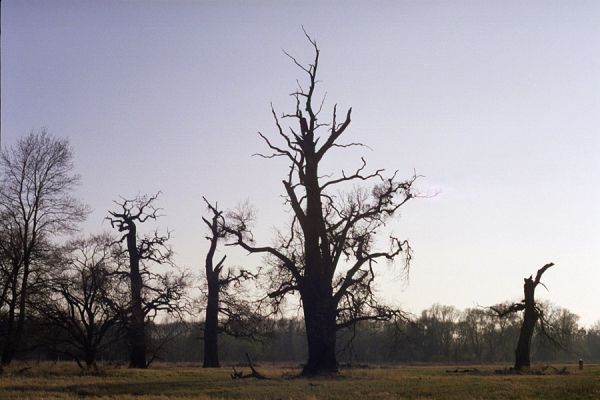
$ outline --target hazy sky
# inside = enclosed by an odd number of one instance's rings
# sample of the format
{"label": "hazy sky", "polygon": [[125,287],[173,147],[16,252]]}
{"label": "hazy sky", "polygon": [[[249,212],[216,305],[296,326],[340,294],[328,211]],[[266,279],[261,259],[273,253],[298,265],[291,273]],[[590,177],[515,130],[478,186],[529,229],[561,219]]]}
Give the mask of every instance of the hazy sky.
{"label": "hazy sky", "polygon": [[[551,260],[557,264],[543,279],[551,292],[540,288],[538,295],[579,314],[586,326],[600,319],[598,295],[600,273],[600,1],[439,1],[311,2],[289,1],[2,1],[1,5],[2,146],[10,145],[27,132],[45,126],[54,135],[68,137],[73,145],[77,170],[83,177],[79,195],[95,209],[83,229],[92,233],[110,228],[103,219],[114,198],[163,190],[160,204],[167,215],[160,224],[173,230],[178,262],[200,270],[205,249],[202,194],[228,208],[247,198],[258,210],[257,241],[269,244],[275,227],[284,227],[287,220],[281,200],[286,163],[250,156],[265,149],[255,132],[274,134],[269,102],[280,111],[293,111],[294,102],[288,97],[301,73],[282,53],[283,47],[303,61],[311,61],[311,49],[302,35],[301,24],[315,37],[322,51],[320,76],[322,90],[327,92],[327,106],[353,107],[353,120],[345,141],[362,141],[373,150],[336,151],[322,171],[337,172],[341,166],[356,167],[362,154],[373,168],[383,167],[407,177],[417,170],[423,193],[440,192],[435,198],[413,200],[389,228],[412,243],[415,253],[408,286],[400,281],[392,266],[381,265],[386,279],[379,287],[384,298],[416,313],[436,302],[464,308],[521,298],[523,279]],[[258,265],[261,257],[231,257],[236,264]]]}

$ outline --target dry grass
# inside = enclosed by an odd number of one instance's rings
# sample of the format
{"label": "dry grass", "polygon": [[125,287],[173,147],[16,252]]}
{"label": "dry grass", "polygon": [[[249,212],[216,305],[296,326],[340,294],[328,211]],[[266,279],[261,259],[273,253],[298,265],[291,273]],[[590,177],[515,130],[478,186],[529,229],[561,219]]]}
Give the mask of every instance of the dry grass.
{"label": "dry grass", "polygon": [[600,365],[590,365],[580,372],[574,365],[568,366],[569,375],[500,375],[493,373],[497,366],[477,366],[477,373],[446,373],[456,367],[440,366],[416,366],[378,367],[363,369],[345,369],[336,377],[312,379],[297,378],[300,369],[277,366],[261,366],[260,371],[273,379],[265,381],[250,379],[232,381],[230,375],[231,369],[206,370],[193,366],[160,364],[148,370],[132,370],[120,367],[103,366],[99,375],[82,375],[75,365],[64,363],[55,364],[43,363],[20,372],[26,365],[17,364],[6,370],[0,381],[0,399],[76,399],[83,398],[106,399],[150,399],[154,400],[225,399],[451,399],[600,399]]}

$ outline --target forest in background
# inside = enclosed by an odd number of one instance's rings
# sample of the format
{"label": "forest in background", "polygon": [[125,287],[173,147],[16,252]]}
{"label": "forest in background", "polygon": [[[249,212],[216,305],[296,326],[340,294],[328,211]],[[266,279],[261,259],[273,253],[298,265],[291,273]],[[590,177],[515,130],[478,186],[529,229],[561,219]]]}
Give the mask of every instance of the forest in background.
{"label": "forest in background", "polygon": [[[338,357],[341,364],[356,364],[466,363],[511,363],[514,358],[514,350],[519,334],[522,318],[516,315],[500,320],[495,313],[483,308],[472,308],[462,311],[452,306],[436,304],[423,312],[412,322],[360,322],[354,330],[338,333]],[[245,363],[245,353],[249,354],[258,362],[292,363],[299,364],[305,361],[307,353],[304,321],[297,318],[282,318],[275,321],[269,334],[257,339],[238,338],[224,334],[220,335],[220,358],[227,364]],[[586,329],[578,325],[578,316],[565,309],[545,304],[546,311],[554,330],[552,334],[560,344],[553,343],[537,329],[533,338],[532,349],[532,358],[540,363],[561,362],[574,362],[581,358],[587,362],[600,362],[600,323]],[[202,340],[203,322],[188,322],[176,321],[168,323],[156,323],[149,327],[149,350],[158,361],[201,363],[203,358],[203,345]],[[21,355],[27,360],[73,360],[67,355],[74,352],[69,346],[67,338],[43,329],[32,329],[38,333],[27,342],[32,350]],[[109,334],[113,340],[98,355],[99,361],[121,364],[128,363],[129,352],[126,340],[116,330]],[[48,326],[39,321],[38,326]]]}

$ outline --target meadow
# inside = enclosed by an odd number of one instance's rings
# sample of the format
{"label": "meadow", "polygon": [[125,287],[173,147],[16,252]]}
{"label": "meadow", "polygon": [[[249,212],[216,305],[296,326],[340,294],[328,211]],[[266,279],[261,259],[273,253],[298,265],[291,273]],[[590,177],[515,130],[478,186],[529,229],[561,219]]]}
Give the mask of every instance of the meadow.
{"label": "meadow", "polygon": [[[230,399],[461,399],[600,399],[600,365],[588,365],[581,371],[574,365],[555,365],[559,370],[566,367],[566,374],[557,374],[554,367],[534,366],[534,373],[519,375],[496,373],[505,366],[371,366],[363,368],[342,369],[338,376],[319,378],[299,378],[299,366],[263,365],[259,367],[260,372],[267,376],[269,380],[257,380],[253,378],[231,380],[231,367],[209,370],[190,365],[158,364],[147,370],[135,370],[117,366],[102,365],[98,374],[82,374],[75,365],[68,363],[51,363],[29,364],[17,363],[0,376],[0,399],[149,399],[153,400]],[[248,368],[240,367],[244,372],[249,373]],[[474,369],[469,372],[460,372],[466,369]]]}

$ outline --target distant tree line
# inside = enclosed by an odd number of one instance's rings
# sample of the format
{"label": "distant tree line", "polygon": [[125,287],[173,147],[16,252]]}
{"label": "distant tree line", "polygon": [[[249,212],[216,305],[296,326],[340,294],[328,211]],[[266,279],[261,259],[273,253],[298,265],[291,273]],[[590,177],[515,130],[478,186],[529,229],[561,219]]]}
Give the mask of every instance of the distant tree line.
{"label": "distant tree line", "polygon": [[[424,311],[411,322],[392,323],[388,322],[363,322],[357,325],[355,330],[340,332],[337,339],[337,355],[340,362],[355,365],[364,364],[427,363],[513,363],[522,318],[516,315],[500,320],[492,310],[478,308],[472,308],[461,311],[454,307],[436,304]],[[257,341],[246,337],[238,337],[222,334],[220,338],[220,359],[228,365],[245,361],[245,353],[251,353],[257,362],[272,362],[299,365],[304,363],[307,355],[306,334],[303,321],[299,319],[281,318],[276,321],[269,336]],[[587,362],[600,362],[600,321],[587,330],[579,325],[577,315],[563,308],[543,304],[554,334],[561,342],[560,347],[553,343],[537,329],[532,340],[532,358],[538,362],[573,362],[581,358]],[[205,356],[201,334],[204,322],[175,322],[150,324],[148,328],[148,343],[151,350],[158,350],[156,359],[169,362],[187,362],[200,364]],[[77,343],[72,341],[66,332],[51,335],[54,343],[42,340],[43,346],[35,346],[36,342],[49,335],[47,322],[40,320],[34,322],[36,335],[28,337],[29,347],[33,349],[26,356],[30,359],[53,360],[75,360],[71,355],[78,352]],[[130,362],[126,337],[120,335],[115,325],[107,334],[110,338],[96,356],[100,361],[124,364]]]}

